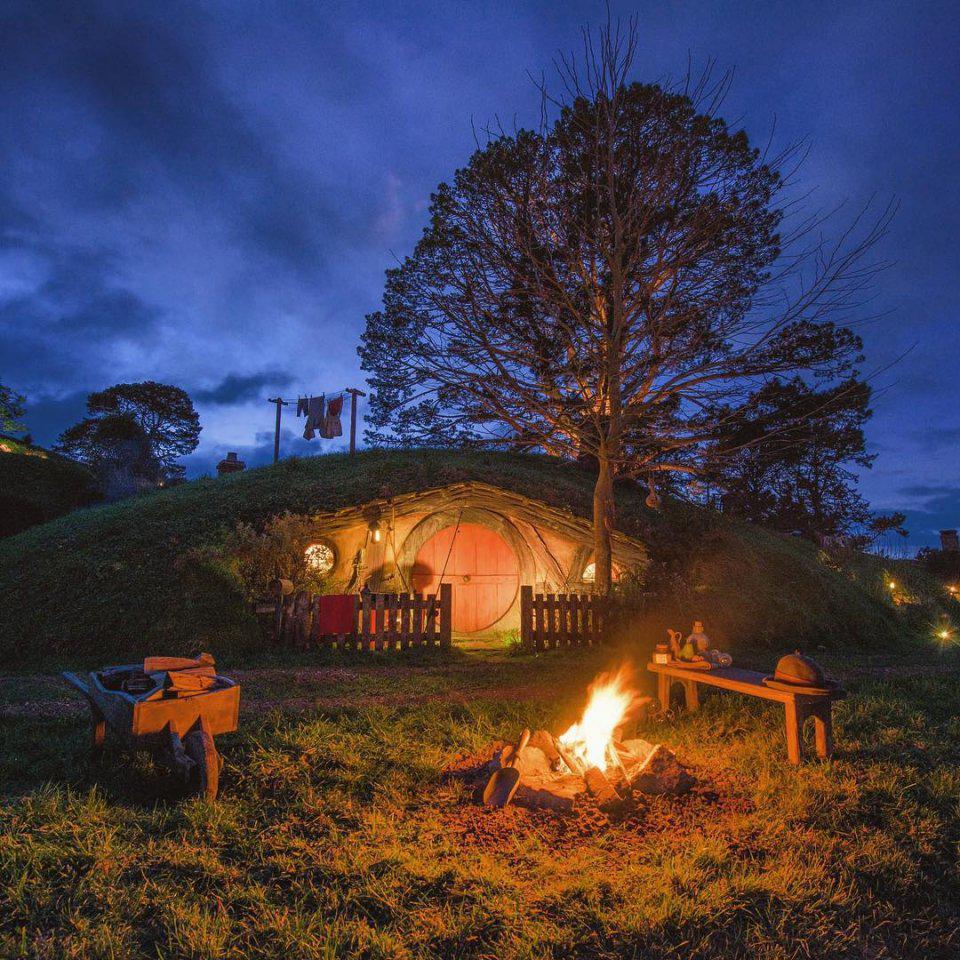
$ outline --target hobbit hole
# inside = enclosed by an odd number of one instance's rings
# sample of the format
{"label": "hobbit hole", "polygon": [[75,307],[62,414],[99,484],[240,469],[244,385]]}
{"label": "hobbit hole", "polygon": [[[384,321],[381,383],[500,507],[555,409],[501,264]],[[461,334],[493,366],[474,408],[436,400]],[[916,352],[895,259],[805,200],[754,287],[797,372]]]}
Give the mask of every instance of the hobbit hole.
{"label": "hobbit hole", "polygon": [[[315,534],[304,555],[312,570],[324,574],[324,593],[348,595],[368,591],[374,594],[420,593],[425,596],[438,593],[441,584],[452,585],[452,628],[455,635],[481,637],[520,627],[520,586],[531,586],[536,594],[589,593],[593,550],[592,527],[589,519],[511,491],[476,482],[464,482],[441,488],[408,493],[313,516]],[[615,577],[641,576],[648,562],[643,543],[619,533],[614,538]]]}

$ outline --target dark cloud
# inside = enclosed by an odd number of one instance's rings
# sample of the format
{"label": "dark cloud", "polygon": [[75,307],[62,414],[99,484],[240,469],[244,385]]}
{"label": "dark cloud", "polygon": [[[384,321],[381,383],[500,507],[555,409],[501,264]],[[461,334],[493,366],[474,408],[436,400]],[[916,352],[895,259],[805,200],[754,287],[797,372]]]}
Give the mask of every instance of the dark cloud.
{"label": "dark cloud", "polygon": [[952,448],[960,446],[960,426],[954,427],[928,427],[923,430],[914,431],[912,436],[921,448],[928,451],[936,451],[945,448]]}
{"label": "dark cloud", "polygon": [[198,403],[225,405],[237,404],[266,398],[266,392],[281,390],[292,382],[290,375],[279,371],[271,371],[247,376],[229,375],[213,388],[193,391],[193,399]]}
{"label": "dark cloud", "polygon": [[931,499],[944,498],[948,499],[952,497],[960,507],[960,488],[952,485],[942,484],[911,484],[900,488],[899,493],[906,497],[913,498],[924,498]]}
{"label": "dark cloud", "polygon": [[[272,454],[271,408],[253,403],[273,386],[314,392],[361,380],[354,350],[364,314],[379,305],[384,270],[412,248],[424,224],[429,193],[466,161],[474,146],[473,129],[499,116],[526,126],[538,122],[538,99],[526,76],[550,68],[555,52],[578,45],[580,26],[604,16],[596,2],[548,3],[544,0],[354,4],[149,3],[120,0],[7,0],[0,9],[0,378],[28,396],[28,419],[38,435],[58,431],[81,415],[86,393],[114,382],[150,379],[183,385],[204,405],[205,430],[191,469],[212,469],[230,437],[249,438],[251,461]],[[960,135],[958,26],[948,3],[885,5],[882,16],[866,17],[857,5],[690,3],[644,7],[636,77],[653,80],[712,57],[739,72],[723,111],[762,143],[777,116],[776,145],[809,134],[814,145],[796,189],[815,188],[821,206],[897,194],[902,210],[878,255],[897,262],[871,292],[881,320],[862,328],[869,368],[884,371],[869,432],[872,449],[880,454],[862,487],[878,506],[917,500],[925,527],[950,510],[938,493],[905,493],[904,485],[935,486],[925,478],[960,476],[960,413],[953,398],[951,362],[960,354],[959,283],[951,237],[960,230],[960,192],[950,189]],[[291,428],[284,449],[315,453]],[[634,13],[634,6],[614,0],[613,15]]]}

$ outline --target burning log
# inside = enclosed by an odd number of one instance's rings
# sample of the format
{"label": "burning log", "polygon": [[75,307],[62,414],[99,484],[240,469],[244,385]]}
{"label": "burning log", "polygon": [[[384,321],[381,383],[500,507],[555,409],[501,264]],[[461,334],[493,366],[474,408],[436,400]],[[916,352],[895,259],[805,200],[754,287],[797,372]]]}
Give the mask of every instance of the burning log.
{"label": "burning log", "polygon": [[529,746],[541,750],[546,757],[552,769],[556,770],[560,770],[560,764],[563,762],[552,735],[547,730],[536,730],[529,741]]}
{"label": "burning log", "polygon": [[617,802],[622,799],[614,787],[602,771],[597,767],[590,767],[584,771],[583,779],[590,794],[596,799],[599,806],[603,807]]}
{"label": "burning log", "polygon": [[585,764],[574,754],[566,749],[559,741],[555,741],[555,748],[559,756],[563,763],[569,771],[582,777],[587,769]]}

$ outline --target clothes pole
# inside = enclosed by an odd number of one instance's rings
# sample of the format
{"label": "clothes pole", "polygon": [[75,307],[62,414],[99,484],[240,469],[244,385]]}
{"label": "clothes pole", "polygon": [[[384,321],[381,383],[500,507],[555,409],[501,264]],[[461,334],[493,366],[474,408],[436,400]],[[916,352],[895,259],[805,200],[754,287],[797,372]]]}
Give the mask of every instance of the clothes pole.
{"label": "clothes pole", "polygon": [[356,437],[357,415],[357,396],[367,397],[365,393],[355,388],[347,388],[345,391],[351,395],[351,411],[350,434],[350,440],[349,451],[352,456],[356,451]]}
{"label": "clothes pole", "polygon": [[279,396],[275,398],[268,398],[269,402],[274,403],[276,407],[275,432],[274,453],[273,461],[276,465],[279,459],[280,434],[282,406],[288,405],[288,401],[284,400]]}

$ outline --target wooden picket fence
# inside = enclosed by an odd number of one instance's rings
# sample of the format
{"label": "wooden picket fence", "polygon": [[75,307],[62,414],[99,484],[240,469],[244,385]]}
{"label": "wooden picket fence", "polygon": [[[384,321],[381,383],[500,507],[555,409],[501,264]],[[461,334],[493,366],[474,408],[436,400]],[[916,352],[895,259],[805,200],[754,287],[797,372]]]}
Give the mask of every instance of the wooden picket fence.
{"label": "wooden picket fence", "polygon": [[521,643],[524,650],[534,651],[567,647],[593,645],[604,641],[612,613],[612,603],[609,599],[587,594],[534,594],[532,586],[521,585]]}
{"label": "wooden picket fence", "polygon": [[286,598],[277,612],[275,631],[278,641],[302,648],[333,648],[356,651],[404,650],[414,648],[450,648],[452,628],[452,590],[450,584],[440,584],[439,595],[363,593],[355,595],[352,619],[353,631],[339,634],[322,634],[319,612],[321,598],[303,591],[298,591]]}

